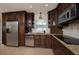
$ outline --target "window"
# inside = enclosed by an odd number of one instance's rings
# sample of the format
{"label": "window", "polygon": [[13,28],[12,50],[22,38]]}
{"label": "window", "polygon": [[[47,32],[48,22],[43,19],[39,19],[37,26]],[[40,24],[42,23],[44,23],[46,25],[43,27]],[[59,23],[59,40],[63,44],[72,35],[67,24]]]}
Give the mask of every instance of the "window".
{"label": "window", "polygon": [[35,26],[35,27],[38,32],[42,32],[46,31],[47,28],[48,30],[48,24],[47,20],[40,19],[36,21]]}

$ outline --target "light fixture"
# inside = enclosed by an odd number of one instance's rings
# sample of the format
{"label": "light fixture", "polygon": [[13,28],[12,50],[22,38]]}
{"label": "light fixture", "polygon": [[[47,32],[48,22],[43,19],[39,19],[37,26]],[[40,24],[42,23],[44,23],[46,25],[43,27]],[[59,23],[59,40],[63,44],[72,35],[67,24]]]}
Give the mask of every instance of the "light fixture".
{"label": "light fixture", "polygon": [[54,20],[53,22],[53,26],[57,25],[56,24]]}
{"label": "light fixture", "polygon": [[32,8],[32,6],[28,6],[31,8]]}
{"label": "light fixture", "polygon": [[42,13],[40,12],[39,20],[40,19],[42,19]]}
{"label": "light fixture", "polygon": [[46,8],[48,5],[49,4],[45,4]]}

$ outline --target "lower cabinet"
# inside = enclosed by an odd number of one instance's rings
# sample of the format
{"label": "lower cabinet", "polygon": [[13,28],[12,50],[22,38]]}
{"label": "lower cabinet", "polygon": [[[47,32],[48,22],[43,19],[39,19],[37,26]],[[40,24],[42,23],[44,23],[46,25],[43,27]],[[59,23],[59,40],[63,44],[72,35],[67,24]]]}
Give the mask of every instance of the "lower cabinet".
{"label": "lower cabinet", "polygon": [[52,48],[54,55],[74,55],[74,53],[66,47],[64,46],[66,45],[64,45],[56,39],[57,38],[52,37],[53,43],[52,44],[53,48]]}
{"label": "lower cabinet", "polygon": [[40,34],[40,47],[45,48],[45,46],[46,36],[44,35],[41,36]]}
{"label": "lower cabinet", "polygon": [[35,35],[34,38],[34,45],[35,47],[48,48],[52,48],[52,40],[50,35]]}
{"label": "lower cabinet", "polygon": [[46,35],[45,46],[47,48],[52,48],[52,40],[50,35]]}
{"label": "lower cabinet", "polygon": [[39,35],[34,35],[34,46],[36,47],[40,47],[40,42]]}
{"label": "lower cabinet", "polygon": [[73,55],[75,54],[71,51],[61,43],[54,37],[50,35],[33,35],[34,41],[34,47],[47,48],[52,49],[53,53],[56,55]]}

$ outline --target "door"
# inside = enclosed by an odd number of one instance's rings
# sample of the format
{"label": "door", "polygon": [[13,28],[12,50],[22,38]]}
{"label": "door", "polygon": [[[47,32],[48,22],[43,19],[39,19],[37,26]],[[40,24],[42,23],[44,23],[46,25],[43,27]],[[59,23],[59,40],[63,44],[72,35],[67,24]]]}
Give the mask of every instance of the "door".
{"label": "door", "polygon": [[11,46],[18,46],[18,21],[7,21],[6,24],[6,45]]}

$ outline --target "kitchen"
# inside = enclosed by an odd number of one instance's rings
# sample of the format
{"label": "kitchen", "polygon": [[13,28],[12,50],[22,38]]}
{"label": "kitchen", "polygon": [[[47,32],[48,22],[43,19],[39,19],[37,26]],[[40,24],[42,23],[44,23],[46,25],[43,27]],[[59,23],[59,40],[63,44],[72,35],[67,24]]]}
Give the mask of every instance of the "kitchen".
{"label": "kitchen", "polygon": [[[26,6],[31,5],[33,6],[29,6],[29,8],[30,12],[24,10],[22,11],[17,11],[17,9],[14,11],[12,11],[13,9],[10,11],[7,9],[5,9],[5,12],[2,12],[2,44],[3,44],[6,46],[22,47],[21,46],[25,47],[42,48],[50,49],[52,50],[54,54],[61,55],[59,54],[64,55],[68,54],[66,55],[70,54],[69,55],[79,54],[78,50],[79,50],[78,46],[79,42],[78,31],[78,18],[79,14],[78,16],[79,10],[78,12],[79,6],[79,4],[73,3],[58,3],[60,4],[52,3],[45,4],[43,3],[38,3],[36,4],[21,4],[23,5],[17,4],[12,4],[12,6],[18,5],[22,6],[28,5]],[[63,37],[67,38],[63,40]],[[70,39],[72,40],[68,41],[66,40]],[[32,7],[36,6],[36,8],[34,8]],[[8,7],[8,4],[4,4],[7,5]],[[71,48],[76,47],[73,49]],[[69,16],[72,15],[72,17]],[[25,7],[21,7],[23,8]],[[75,50],[76,48],[76,52]],[[10,6],[9,7],[10,9]],[[32,12],[33,11],[35,12]],[[72,13],[73,12],[75,13]]]}

